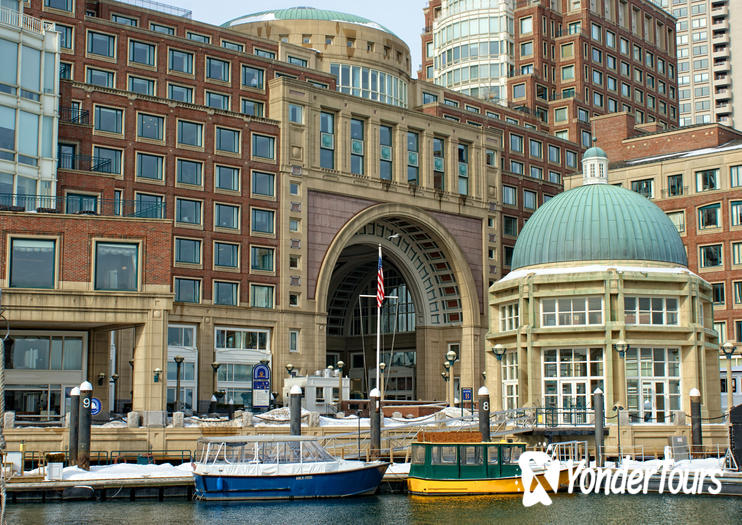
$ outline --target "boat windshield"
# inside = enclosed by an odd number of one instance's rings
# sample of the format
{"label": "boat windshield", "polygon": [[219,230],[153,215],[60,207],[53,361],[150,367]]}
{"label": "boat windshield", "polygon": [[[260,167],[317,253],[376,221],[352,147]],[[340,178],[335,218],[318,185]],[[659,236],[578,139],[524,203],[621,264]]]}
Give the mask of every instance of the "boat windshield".
{"label": "boat windshield", "polygon": [[247,463],[276,464],[324,462],[336,460],[328,452],[317,443],[312,441],[284,441],[266,442],[219,442],[203,443],[199,451],[198,461],[205,464],[224,463],[228,464]]}

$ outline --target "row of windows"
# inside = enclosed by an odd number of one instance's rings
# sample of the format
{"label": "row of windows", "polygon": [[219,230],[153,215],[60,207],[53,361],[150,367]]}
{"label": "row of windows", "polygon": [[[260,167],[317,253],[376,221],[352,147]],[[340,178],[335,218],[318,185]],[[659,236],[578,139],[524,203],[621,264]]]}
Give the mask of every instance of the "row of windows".
{"label": "row of windows", "polygon": [[[699,193],[709,191],[719,190],[727,187],[723,182],[722,171],[718,168],[699,170],[694,172],[695,184],[695,192]],[[667,176],[667,188],[662,190],[662,197],[673,197],[687,195],[689,192],[685,182],[683,174],[674,174]],[[656,198],[655,185],[655,180],[651,178],[631,181],[631,189],[643,195],[648,198]],[[728,188],[733,188],[742,187],[742,165],[729,166]]]}
{"label": "row of windows", "polygon": [[[9,282],[11,288],[54,288],[58,279],[56,275],[57,241],[52,239],[35,239],[11,238],[10,249]],[[137,291],[140,285],[139,256],[139,245],[134,243],[96,241],[93,248],[94,266],[94,289],[106,291]],[[175,278],[174,282],[176,301],[191,302],[200,302],[200,279]],[[238,305],[239,282],[214,281],[214,304]],[[254,307],[273,308],[274,286],[250,283],[250,305]],[[272,265],[273,255],[265,253],[266,248],[252,247],[253,266],[265,264],[268,259]]]}
{"label": "row of windows", "polygon": [[[527,210],[535,210],[538,206],[538,192],[526,189],[523,189],[523,208]],[[514,207],[518,205],[517,198],[517,190],[514,186],[503,185],[503,204]],[[547,194],[543,194],[543,204],[554,197]],[[509,221],[506,221],[505,227],[507,226]],[[517,230],[517,224],[515,229]]]}
{"label": "row of windows", "polygon": [[[241,268],[240,259],[240,244],[220,241],[213,241],[213,266],[228,269],[237,269]],[[175,254],[174,258],[176,263],[196,265],[202,265],[202,240],[176,237],[174,242]],[[250,246],[250,271],[275,272],[275,248],[260,246]]]}
{"label": "row of windows", "polygon": [[[94,130],[120,135],[125,133],[124,110],[119,108],[96,105],[94,109]],[[164,142],[166,138],[165,133],[165,117],[151,114],[137,113],[137,137]],[[204,144],[205,125],[202,123],[176,119],[176,134],[177,144],[201,148]],[[214,147],[217,152],[240,154],[241,148],[241,131],[221,126],[214,125]],[[253,156],[269,159],[273,159],[275,155],[274,146],[276,138],[268,136],[252,133]]]}
{"label": "row of windows", "polygon": [[[350,172],[355,175],[364,175],[366,170],[366,153],[365,140],[367,133],[367,121],[353,117],[350,121]],[[320,134],[319,138],[320,166],[326,169],[335,169],[336,114],[324,111],[320,115]],[[378,161],[380,179],[392,181],[393,176],[393,145],[394,131],[392,126],[379,125],[379,156]],[[420,184],[420,167],[419,161],[420,145],[420,132],[408,131],[406,135],[406,164],[407,182],[411,184]],[[455,177],[456,191],[460,194],[465,195],[469,194],[470,156],[471,145],[463,143],[456,143],[456,166]],[[446,139],[434,137],[431,150],[433,163],[433,186],[444,192],[448,187],[445,178]],[[291,104],[290,111],[300,115],[301,106]]]}
{"label": "row of windows", "polygon": [[[99,172],[121,174],[122,170],[123,149],[93,145],[93,157],[91,165],[88,169]],[[164,182],[164,156],[151,153],[136,152],[136,177]],[[185,159],[176,159],[178,183],[201,185],[202,163]],[[253,158],[261,160],[265,159],[272,160],[275,154],[274,147],[275,137],[253,134]],[[79,165],[76,144],[59,143],[58,169],[84,169]],[[239,169],[220,165],[216,170],[217,180],[215,187],[234,191],[238,190],[238,181]],[[196,146],[203,143],[200,134],[201,124],[187,122],[183,129],[183,133],[178,133],[178,144]],[[229,133],[218,133],[216,143],[217,151],[228,151],[219,148],[234,148],[239,152],[234,134]]]}
{"label": "row of windows", "polygon": [[[213,280],[212,301],[214,305],[235,306],[240,306],[240,282]],[[202,303],[201,290],[202,280],[182,277],[175,277],[174,282],[175,302],[196,303]],[[249,306],[257,308],[274,308],[274,286],[249,283]]]}
{"label": "row of windows", "polygon": [[[726,287],[726,283],[722,282],[718,283],[712,283],[712,297],[714,305],[722,306],[722,307],[726,306],[727,300]],[[742,305],[742,281],[732,281],[732,296],[731,298],[734,305]]]}
{"label": "row of windows", "polygon": [[[698,255],[699,259],[698,264],[700,268],[717,268],[721,269],[724,265],[724,244],[722,243],[698,246]],[[731,251],[731,257],[732,265],[742,265],[742,242],[733,242],[730,247]]]}
{"label": "row of windows", "polygon": [[[176,197],[174,219],[178,225],[203,227],[204,223],[203,213],[204,202],[200,200]],[[134,210],[136,217],[163,219],[167,217],[164,195],[137,192],[135,195]],[[241,227],[241,205],[214,202],[213,207],[213,227],[218,229],[239,231]],[[102,204],[97,194],[92,194],[68,191],[65,196],[65,212],[73,214],[96,214],[100,212],[99,208]],[[250,207],[250,233],[261,235],[273,235],[275,231],[275,211],[261,208]],[[120,216],[123,205],[120,198],[120,190],[116,190],[116,198],[114,204],[114,213]]]}
{"label": "row of windows", "polygon": [[[559,298],[545,298],[541,300],[541,327],[565,326],[602,325],[604,321],[603,316],[603,298],[599,296],[589,296],[585,297]],[[630,325],[678,325],[678,298],[648,297],[628,297],[624,297],[624,308],[625,324]],[[500,329],[504,331],[517,329],[520,325],[518,303],[510,303],[500,306]]]}

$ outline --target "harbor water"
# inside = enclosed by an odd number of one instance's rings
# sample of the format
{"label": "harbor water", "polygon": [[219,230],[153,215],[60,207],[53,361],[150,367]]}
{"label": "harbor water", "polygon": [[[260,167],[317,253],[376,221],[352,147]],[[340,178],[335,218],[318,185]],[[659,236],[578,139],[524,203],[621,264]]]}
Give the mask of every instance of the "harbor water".
{"label": "harbor water", "polygon": [[653,495],[592,496],[561,494],[555,497],[551,506],[538,505],[524,509],[520,496],[456,497],[427,498],[398,495],[387,495],[337,500],[327,500],[236,503],[224,504],[179,501],[93,502],[77,502],[34,504],[10,504],[7,510],[8,524],[57,525],[112,525],[135,524],[179,525],[286,524],[383,524],[438,524],[451,525],[493,523],[502,524],[636,524],[681,524],[728,525],[742,523],[742,500],[737,497]]}

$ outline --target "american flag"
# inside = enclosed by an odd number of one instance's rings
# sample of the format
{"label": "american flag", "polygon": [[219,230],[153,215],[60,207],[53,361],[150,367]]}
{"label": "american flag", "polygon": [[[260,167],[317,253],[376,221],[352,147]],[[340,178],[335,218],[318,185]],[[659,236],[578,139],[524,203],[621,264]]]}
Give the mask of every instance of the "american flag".
{"label": "american flag", "polygon": [[378,264],[377,275],[377,307],[380,308],[382,304],[385,297],[384,286],[384,279],[383,275],[382,262],[381,251],[379,250]]}

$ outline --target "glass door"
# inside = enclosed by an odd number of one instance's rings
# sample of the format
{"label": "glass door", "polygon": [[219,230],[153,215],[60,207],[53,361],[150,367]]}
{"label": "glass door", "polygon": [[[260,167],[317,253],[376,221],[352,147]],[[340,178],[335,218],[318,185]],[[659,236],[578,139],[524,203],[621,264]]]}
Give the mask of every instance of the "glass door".
{"label": "glass door", "polygon": [[586,424],[586,410],[588,405],[587,392],[587,382],[583,381],[563,381],[561,384],[561,404],[560,402],[561,412],[560,423],[566,425]]}

